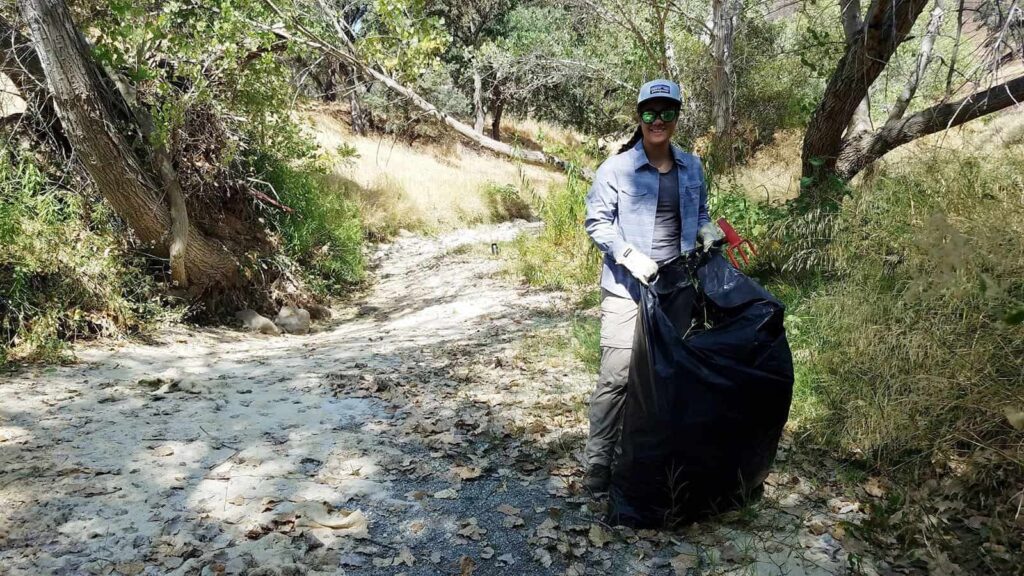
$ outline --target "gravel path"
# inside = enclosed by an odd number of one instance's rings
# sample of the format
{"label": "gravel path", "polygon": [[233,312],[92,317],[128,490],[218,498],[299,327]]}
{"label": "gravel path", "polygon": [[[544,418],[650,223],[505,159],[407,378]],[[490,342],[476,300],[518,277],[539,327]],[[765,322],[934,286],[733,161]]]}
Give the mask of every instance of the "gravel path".
{"label": "gravel path", "polygon": [[340,310],[330,324],[307,336],[256,336],[231,330],[169,331],[151,345],[81,346],[74,366],[28,370],[0,382],[0,574],[276,574],[523,574],[843,574],[852,563],[837,522],[861,518],[857,503],[834,498],[799,474],[784,471],[771,475],[765,500],[754,507],[678,531],[635,531],[601,525],[601,504],[580,494],[580,454],[585,436],[585,404],[593,379],[569,351],[570,315],[562,296],[518,287],[500,275],[502,260],[489,255],[489,244],[509,240],[529,226],[521,223],[468,230],[438,238],[402,237],[376,254],[380,270],[372,291],[356,305]]}

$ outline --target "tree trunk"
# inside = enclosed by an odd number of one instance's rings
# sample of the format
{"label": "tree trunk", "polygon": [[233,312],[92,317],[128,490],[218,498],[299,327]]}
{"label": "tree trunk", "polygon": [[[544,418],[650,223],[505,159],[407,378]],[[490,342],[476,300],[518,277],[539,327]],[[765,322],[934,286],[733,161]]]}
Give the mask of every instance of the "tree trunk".
{"label": "tree trunk", "polygon": [[336,102],[338,98],[339,87],[338,80],[340,65],[332,63],[328,64],[324,80],[321,82],[322,98],[325,102]]}
{"label": "tree trunk", "polygon": [[[173,220],[170,211],[158,193],[151,174],[144,168],[116,127],[124,122],[114,109],[128,109],[121,96],[102,82],[102,72],[88,57],[89,49],[75,27],[64,0],[19,0],[19,8],[31,31],[33,42],[69,140],[100,193],[108,200],[115,211],[132,229],[146,248],[158,254],[168,254]],[[188,279],[196,293],[237,284],[237,264],[226,250],[203,235],[193,226],[189,226],[184,260]]]}
{"label": "tree trunk", "polygon": [[802,151],[803,175],[815,184],[823,177],[836,174],[836,165],[843,142],[843,135],[854,113],[867,94],[871,85],[885,68],[899,43],[905,39],[928,0],[873,0],[865,25],[846,49],[845,53],[830,79],[823,96],[806,129]]}
{"label": "tree trunk", "polygon": [[[861,6],[859,0],[840,0],[840,5],[845,39],[848,44],[856,38],[863,27],[863,21],[861,15]],[[870,104],[869,95],[865,95],[858,105],[850,121],[847,126],[846,133],[847,138],[858,133],[873,130],[870,115]]]}
{"label": "tree trunk", "polygon": [[932,59],[932,52],[935,40],[940,30],[944,12],[942,4],[943,0],[935,0],[935,7],[931,13],[928,25],[916,61],[915,67],[889,115],[887,122],[893,122],[903,117]]}
{"label": "tree trunk", "polygon": [[491,94],[492,121],[491,132],[491,138],[497,142],[501,142],[501,124],[505,102],[499,84],[495,83],[492,87]]}
{"label": "tree trunk", "polygon": [[29,39],[23,36],[12,24],[0,15],[0,72],[6,75],[17,88],[21,96],[26,102],[35,138],[41,143],[52,145],[58,153],[66,158],[71,156],[72,150],[47,89],[45,74],[38,56]]}
{"label": "tree trunk", "polygon": [[345,65],[339,65],[340,73],[345,76],[347,82],[351,121],[351,126],[356,135],[365,136],[369,128],[369,120],[367,112],[363,107],[360,92],[361,88],[358,73],[355,68]]}
{"label": "tree trunk", "polygon": [[733,60],[732,53],[736,13],[735,0],[712,0],[712,56],[713,64],[711,81],[712,103],[712,117],[715,137],[727,140],[730,132],[733,102]]}
{"label": "tree trunk", "polygon": [[473,94],[473,103],[475,119],[474,122],[474,130],[479,134],[483,134],[485,119],[485,113],[483,103],[483,98],[482,77],[479,69],[474,66],[473,73],[473,81],[474,85]]}

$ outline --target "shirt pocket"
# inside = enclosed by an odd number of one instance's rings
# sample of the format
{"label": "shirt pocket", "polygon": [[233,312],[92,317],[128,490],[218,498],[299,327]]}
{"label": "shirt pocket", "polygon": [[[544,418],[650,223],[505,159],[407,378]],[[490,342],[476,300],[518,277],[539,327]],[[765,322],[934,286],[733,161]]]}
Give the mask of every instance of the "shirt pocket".
{"label": "shirt pocket", "polygon": [[638,186],[623,187],[619,191],[619,203],[621,212],[635,214],[643,210],[644,206],[649,202],[652,191]]}

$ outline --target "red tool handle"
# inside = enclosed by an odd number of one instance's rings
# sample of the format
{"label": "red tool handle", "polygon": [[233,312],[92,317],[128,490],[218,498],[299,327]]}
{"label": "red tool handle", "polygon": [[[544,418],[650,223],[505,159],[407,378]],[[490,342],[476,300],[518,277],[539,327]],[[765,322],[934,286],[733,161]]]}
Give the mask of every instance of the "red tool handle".
{"label": "red tool handle", "polygon": [[723,232],[730,247],[735,247],[742,243],[744,240],[735,230],[724,217],[718,219],[717,224]]}

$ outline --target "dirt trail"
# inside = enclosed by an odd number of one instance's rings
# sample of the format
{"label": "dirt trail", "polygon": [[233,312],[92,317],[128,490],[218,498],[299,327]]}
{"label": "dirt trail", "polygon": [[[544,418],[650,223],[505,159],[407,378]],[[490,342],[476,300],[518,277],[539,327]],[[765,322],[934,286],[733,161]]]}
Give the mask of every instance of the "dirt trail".
{"label": "dirt trail", "polygon": [[487,254],[490,243],[512,239],[525,225],[506,224],[434,238],[404,237],[379,252],[379,275],[371,293],[358,305],[339,311],[333,323],[308,336],[265,337],[224,330],[164,333],[156,345],[82,346],[75,366],[29,370],[0,382],[0,574],[615,574],[844,574],[850,560],[834,530],[836,520],[857,518],[856,504],[831,501],[799,475],[775,473],[766,500],[754,508],[678,532],[632,531],[601,526],[599,506],[579,493],[579,456],[585,435],[585,404],[593,379],[566,349],[570,322],[561,295],[519,288],[500,276],[501,261]]}

